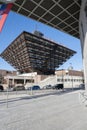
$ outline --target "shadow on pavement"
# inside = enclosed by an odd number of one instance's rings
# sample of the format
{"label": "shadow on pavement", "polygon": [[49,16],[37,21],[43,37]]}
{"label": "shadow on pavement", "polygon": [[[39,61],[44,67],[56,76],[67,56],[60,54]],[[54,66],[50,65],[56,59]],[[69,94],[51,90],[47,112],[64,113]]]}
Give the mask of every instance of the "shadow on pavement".
{"label": "shadow on pavement", "polygon": [[[47,93],[43,93],[41,94],[39,93],[36,95],[35,96],[33,92],[33,95],[25,95],[27,96],[24,95],[23,97],[19,96],[21,97],[10,98],[10,100],[8,96],[8,103],[14,102],[18,101],[23,100],[35,99],[47,96],[54,95],[59,95],[57,96],[62,95],[67,93],[74,92],[82,89],[78,88],[72,88],[74,89],[70,88],[66,88],[63,90],[58,90]],[[6,99],[2,99],[1,101],[0,99],[0,104],[6,104]]]}

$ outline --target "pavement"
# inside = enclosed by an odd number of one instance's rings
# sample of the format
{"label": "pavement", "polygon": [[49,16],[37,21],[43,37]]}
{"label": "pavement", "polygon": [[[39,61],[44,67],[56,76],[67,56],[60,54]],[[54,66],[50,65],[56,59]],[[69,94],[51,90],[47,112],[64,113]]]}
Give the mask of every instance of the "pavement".
{"label": "pavement", "polygon": [[[31,95],[33,96],[26,94],[21,94],[20,96],[14,95],[14,97],[11,96],[11,94],[8,98],[8,104],[7,106],[6,99],[5,95],[0,96],[0,130],[87,130],[87,107],[83,104],[81,103],[79,97],[79,93],[83,90],[73,91],[68,92],[64,91],[50,92],[52,93],[43,94],[43,96],[40,95],[42,94]],[[10,100],[9,98],[10,96]]]}

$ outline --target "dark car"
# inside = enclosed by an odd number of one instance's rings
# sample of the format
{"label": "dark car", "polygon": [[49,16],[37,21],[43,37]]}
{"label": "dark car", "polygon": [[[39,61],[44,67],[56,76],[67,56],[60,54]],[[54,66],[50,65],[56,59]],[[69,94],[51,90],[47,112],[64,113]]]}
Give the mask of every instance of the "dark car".
{"label": "dark car", "polygon": [[63,84],[57,84],[53,86],[53,89],[63,89],[64,88]]}
{"label": "dark car", "polygon": [[0,85],[0,91],[3,91],[4,89],[2,85]]}
{"label": "dark car", "polygon": [[84,90],[85,88],[85,84],[81,84],[80,83],[79,88]]}
{"label": "dark car", "polygon": [[33,87],[32,85],[32,90],[40,90],[40,86],[36,85],[34,85]]}
{"label": "dark car", "polygon": [[30,90],[40,90],[40,86],[36,85],[33,86],[26,89]]}
{"label": "dark car", "polygon": [[25,87],[23,86],[17,86],[13,88],[13,91],[16,91],[25,90]]}

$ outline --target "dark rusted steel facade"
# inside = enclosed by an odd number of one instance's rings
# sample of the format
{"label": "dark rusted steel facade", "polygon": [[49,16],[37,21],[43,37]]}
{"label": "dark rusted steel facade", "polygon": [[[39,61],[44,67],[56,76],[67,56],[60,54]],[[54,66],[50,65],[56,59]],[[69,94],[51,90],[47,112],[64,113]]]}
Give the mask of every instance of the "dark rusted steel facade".
{"label": "dark rusted steel facade", "polygon": [[50,74],[54,74],[56,68],[57,68],[63,64],[65,62],[72,56],[76,53],[76,52],[64,46],[54,42],[54,41],[49,40],[43,37],[42,35],[38,36],[34,34],[29,33],[24,31],[24,32],[19,35],[5,50],[1,53],[1,57],[7,61],[10,64],[18,71],[22,73],[37,72],[39,74],[44,74],[48,75]]}

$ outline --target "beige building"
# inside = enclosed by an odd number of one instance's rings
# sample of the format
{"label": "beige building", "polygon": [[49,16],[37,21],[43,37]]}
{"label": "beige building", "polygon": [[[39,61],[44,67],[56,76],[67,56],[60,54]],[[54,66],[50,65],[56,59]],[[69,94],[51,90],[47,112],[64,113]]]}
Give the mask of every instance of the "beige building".
{"label": "beige building", "polygon": [[59,70],[55,72],[57,76],[57,83],[63,83],[65,88],[67,87],[68,88],[72,88],[80,86],[79,85],[84,83],[84,78],[83,71],[71,70]]}
{"label": "beige building", "polygon": [[69,70],[59,70],[55,71],[55,75],[38,75],[37,72],[31,73],[19,74],[15,71],[0,70],[1,80],[1,84],[3,84],[5,90],[8,87],[14,87],[18,85],[24,85],[26,88],[33,85],[39,85],[42,89],[45,85],[49,85],[49,84],[53,86],[53,85],[62,83],[64,84],[64,88],[71,88],[78,87],[79,85],[84,83],[84,78],[83,71]]}

